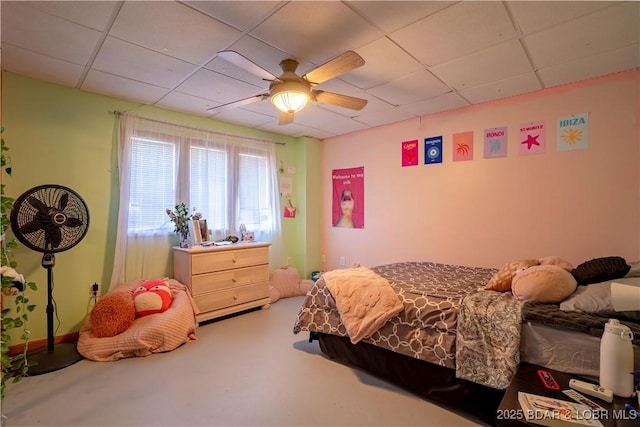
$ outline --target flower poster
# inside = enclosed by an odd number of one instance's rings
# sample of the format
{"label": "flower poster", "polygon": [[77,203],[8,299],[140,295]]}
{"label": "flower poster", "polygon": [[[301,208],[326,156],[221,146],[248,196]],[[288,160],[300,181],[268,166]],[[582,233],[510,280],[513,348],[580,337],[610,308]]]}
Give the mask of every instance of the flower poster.
{"label": "flower poster", "polygon": [[565,151],[588,148],[588,113],[584,113],[558,118],[557,126],[557,147],[558,151]]}
{"label": "flower poster", "polygon": [[473,159],[473,134],[472,130],[467,132],[459,133],[453,135],[453,161],[465,161]]}
{"label": "flower poster", "polygon": [[357,167],[348,169],[334,169],[332,172],[333,191],[332,198],[332,223],[334,227],[349,228],[364,228],[364,167]]}
{"label": "flower poster", "polygon": [[442,163],[442,136],[438,136],[434,137],[424,138],[424,163],[425,165],[429,164]]}
{"label": "flower poster", "polygon": [[403,141],[401,145],[402,165],[402,167],[418,165],[418,139],[414,140],[408,141]]}
{"label": "flower poster", "polygon": [[545,141],[545,120],[540,120],[540,121],[519,125],[519,151],[520,155],[528,155],[541,154],[545,153],[546,144]]}
{"label": "flower poster", "polygon": [[499,158],[507,156],[507,145],[508,141],[507,134],[507,127],[496,127],[498,128],[484,129],[484,158]]}

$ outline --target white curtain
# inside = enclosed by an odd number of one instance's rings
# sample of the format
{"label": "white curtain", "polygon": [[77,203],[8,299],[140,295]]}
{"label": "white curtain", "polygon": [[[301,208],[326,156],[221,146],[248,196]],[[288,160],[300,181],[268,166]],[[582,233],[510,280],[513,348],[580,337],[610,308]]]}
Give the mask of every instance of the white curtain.
{"label": "white curtain", "polygon": [[271,242],[271,259],[280,259],[281,247],[280,201],[278,195],[275,143],[230,135],[149,119],[128,113],[119,114],[118,162],[120,186],[117,234],[110,289],[129,280],[171,276],[172,269],[172,246],[178,245],[178,238],[165,209],[173,209],[176,204],[184,202],[191,212],[200,212],[207,223],[214,240],[237,234],[240,224],[245,224],[248,231],[254,231],[256,241]]}

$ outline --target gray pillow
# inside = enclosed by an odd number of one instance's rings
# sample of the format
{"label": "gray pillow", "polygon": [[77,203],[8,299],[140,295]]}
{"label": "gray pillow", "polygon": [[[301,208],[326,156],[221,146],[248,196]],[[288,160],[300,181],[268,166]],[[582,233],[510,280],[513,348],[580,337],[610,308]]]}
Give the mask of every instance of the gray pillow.
{"label": "gray pillow", "polygon": [[588,312],[613,311],[613,306],[611,300],[611,281],[598,283],[587,286],[579,286],[573,294],[560,303],[560,309],[564,311],[579,311]]}
{"label": "gray pillow", "polygon": [[632,262],[627,264],[631,267],[629,271],[624,277],[640,277],[640,261],[635,261],[637,262]]}

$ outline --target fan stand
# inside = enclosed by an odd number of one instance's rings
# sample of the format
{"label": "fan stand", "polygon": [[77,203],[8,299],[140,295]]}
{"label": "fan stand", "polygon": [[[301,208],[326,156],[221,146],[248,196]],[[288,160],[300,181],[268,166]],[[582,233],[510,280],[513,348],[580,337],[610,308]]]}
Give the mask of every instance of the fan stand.
{"label": "fan stand", "polygon": [[28,375],[33,376],[43,374],[61,369],[69,366],[79,361],[83,358],[78,352],[74,343],[60,343],[54,347],[54,339],[53,316],[54,312],[53,297],[53,267],[55,263],[55,257],[53,253],[44,253],[42,260],[42,266],[47,269],[48,285],[48,301],[46,309],[47,317],[47,345],[46,349],[39,349],[28,355],[26,360],[36,362],[37,364],[28,368]]}

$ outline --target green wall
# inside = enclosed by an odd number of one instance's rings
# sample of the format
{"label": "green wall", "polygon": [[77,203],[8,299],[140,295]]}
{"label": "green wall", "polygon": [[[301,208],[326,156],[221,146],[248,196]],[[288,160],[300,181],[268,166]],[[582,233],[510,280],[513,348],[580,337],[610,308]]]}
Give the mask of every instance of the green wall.
{"label": "green wall", "polygon": [[[295,138],[265,132],[104,96],[89,93],[5,72],[2,76],[2,125],[5,129],[3,136],[8,146],[13,168],[12,176],[2,176],[7,196],[16,197],[34,186],[45,184],[59,184],[73,189],[84,198],[90,210],[90,228],[84,239],[70,250],[56,254],[56,264],[54,268],[54,297],[60,322],[54,320],[55,336],[77,332],[90,309],[89,286],[96,281],[101,284],[103,294],[107,290],[112,267],[118,203],[117,140],[116,117],[112,111],[133,111],[144,116],[200,128],[285,142],[277,148],[278,163],[295,167],[294,184],[294,203],[299,207],[296,219],[282,219],[284,256],[291,255],[292,263],[304,278],[320,266],[320,171],[318,163],[321,142],[313,138]],[[38,291],[29,293],[30,300],[38,306],[29,318],[30,341],[46,339],[47,274],[41,264],[42,254],[20,246],[15,252],[19,272],[38,285]],[[286,259],[271,259],[271,269],[286,264]],[[12,298],[5,297],[4,305],[12,304]]]}

